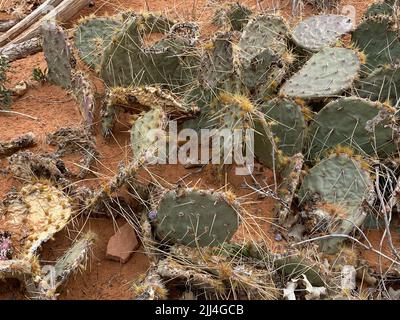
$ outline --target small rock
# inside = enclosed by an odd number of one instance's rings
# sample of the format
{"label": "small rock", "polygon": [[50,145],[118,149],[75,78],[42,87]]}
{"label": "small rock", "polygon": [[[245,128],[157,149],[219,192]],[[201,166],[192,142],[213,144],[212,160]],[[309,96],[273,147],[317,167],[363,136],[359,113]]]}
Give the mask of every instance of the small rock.
{"label": "small rock", "polygon": [[134,229],[127,223],[119,228],[118,232],[110,238],[107,247],[107,258],[113,260],[118,261],[121,263],[126,263],[129,259],[132,253],[139,248],[140,244],[137,239]]}

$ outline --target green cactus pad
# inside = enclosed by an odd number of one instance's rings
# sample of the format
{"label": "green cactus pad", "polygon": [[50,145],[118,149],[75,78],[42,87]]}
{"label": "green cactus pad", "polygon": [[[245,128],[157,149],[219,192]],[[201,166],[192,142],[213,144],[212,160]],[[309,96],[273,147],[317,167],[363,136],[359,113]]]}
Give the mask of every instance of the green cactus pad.
{"label": "green cactus pad", "polygon": [[283,153],[284,155],[291,156],[302,151],[305,135],[306,123],[300,106],[291,100],[276,98],[265,103],[260,107],[265,116],[266,120],[270,125],[271,130],[275,138],[277,146]]}
{"label": "green cactus pad", "polygon": [[231,30],[242,31],[248,22],[252,12],[249,8],[237,2],[235,3],[230,3],[226,4],[226,7],[220,9],[216,13],[213,19],[213,23],[218,26],[227,26]]}
{"label": "green cactus pad", "polygon": [[373,16],[386,15],[388,16],[393,14],[394,10],[394,5],[397,0],[387,0],[383,1],[379,1],[372,4],[369,7],[364,14],[364,18],[372,17]]}
{"label": "green cactus pad", "polygon": [[396,152],[397,148],[393,130],[386,126],[392,122],[393,115],[393,111],[377,102],[373,102],[360,98],[351,97],[340,99],[332,102],[327,105],[316,115],[309,129],[309,135],[308,139],[310,144],[309,151],[309,158],[314,159],[323,156],[325,151],[338,145],[344,145],[349,146],[358,152],[369,155],[377,155],[385,157]]}
{"label": "green cactus pad", "polygon": [[[323,160],[311,169],[309,173],[304,178],[298,194],[299,199],[301,204],[308,203],[314,204],[317,203],[327,204],[336,207],[340,215],[329,217],[337,225],[330,231],[334,234],[349,234],[354,228],[354,226],[361,226],[366,216],[362,210],[362,206],[364,202],[369,200],[373,191],[373,184],[369,175],[368,171],[362,168],[361,163],[346,154],[335,154],[330,157]],[[325,252],[332,253],[338,251],[338,246],[343,240],[343,238],[333,238],[321,242],[321,249]]]}
{"label": "green cactus pad", "polygon": [[311,99],[335,96],[350,88],[357,77],[361,66],[360,58],[356,52],[350,49],[342,48],[325,48],[314,55],[304,66],[304,67],[283,85],[280,91],[281,95],[293,98]]}
{"label": "green cactus pad", "polygon": [[254,137],[254,153],[260,163],[271,169],[276,169],[279,163],[278,160],[278,150],[274,140],[273,135],[269,126],[265,119],[263,114],[259,114],[259,116],[254,117],[253,121]]}
{"label": "green cactus pad", "polygon": [[400,62],[400,42],[398,36],[398,32],[395,28],[395,24],[390,17],[382,16],[371,17],[363,21],[352,34],[352,40],[355,45],[367,55],[367,63],[363,69],[367,74],[374,70],[376,67],[388,64],[392,64]]}
{"label": "green cactus pad", "polygon": [[166,192],[161,199],[157,209],[157,216],[155,222],[157,237],[161,240],[167,240],[176,243],[194,247],[216,246],[229,241],[239,226],[239,220],[238,207],[235,203],[230,204],[223,193],[198,190],[188,189],[186,190],[175,190]]}
{"label": "green cactus pad", "polygon": [[140,15],[126,20],[121,31],[114,36],[110,45],[105,49],[102,61],[100,74],[107,85],[111,87],[120,86],[161,84],[171,86],[179,84],[183,74],[181,63],[183,53],[186,44],[182,42],[183,38],[174,33],[169,34],[166,38],[162,39],[149,48],[145,48],[141,37],[143,21],[143,19]]}
{"label": "green cactus pad", "polygon": [[333,45],[342,36],[352,30],[353,26],[351,19],[347,16],[328,14],[330,15],[319,15],[313,16],[299,23],[292,32],[292,38],[297,45],[304,49],[316,52],[326,47]]}
{"label": "green cactus pad", "polygon": [[151,161],[157,150],[156,142],[160,139],[162,139],[164,134],[165,134],[166,116],[161,108],[155,108],[142,114],[134,123],[130,131],[131,139],[131,147],[134,155],[133,162],[147,161]]}
{"label": "green cactus pad", "polygon": [[251,19],[244,29],[242,36],[238,44],[238,53],[242,78],[244,83],[249,89],[254,88],[258,85],[266,82],[268,75],[268,71],[274,62],[278,62],[287,49],[286,39],[288,36],[288,27],[285,21],[282,17],[273,15],[261,15]]}
{"label": "green cactus pad", "polygon": [[360,80],[356,83],[356,89],[357,93],[360,97],[367,98],[373,101],[389,102],[395,105],[400,98],[400,67],[397,65],[386,65],[376,69],[369,75],[367,77]]}
{"label": "green cactus pad", "polygon": [[217,33],[205,49],[201,62],[199,76],[199,82],[202,88],[215,91],[219,87],[232,76],[234,69],[233,60],[232,33],[228,32],[229,33]]}
{"label": "green cactus pad", "polygon": [[65,89],[69,89],[71,85],[72,75],[72,71],[74,67],[74,59],[72,53],[71,48],[64,30],[53,21],[45,21],[41,27],[41,32],[43,40],[43,49],[48,68],[48,72],[47,77],[50,82],[54,84],[62,87]]}
{"label": "green cactus pad", "polygon": [[78,25],[74,34],[74,43],[80,58],[89,66],[93,68],[98,67],[100,64],[103,52],[110,44],[114,33],[117,33],[122,26],[122,20],[111,17],[98,17],[90,18],[90,17],[82,20],[80,24]]}

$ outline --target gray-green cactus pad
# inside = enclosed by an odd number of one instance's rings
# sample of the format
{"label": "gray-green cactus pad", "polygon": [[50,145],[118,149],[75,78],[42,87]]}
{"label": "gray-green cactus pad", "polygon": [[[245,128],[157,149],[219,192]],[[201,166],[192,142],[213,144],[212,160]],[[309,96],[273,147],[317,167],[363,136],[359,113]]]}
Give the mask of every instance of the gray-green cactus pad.
{"label": "gray-green cactus pad", "polygon": [[283,153],[285,155],[291,156],[302,151],[305,135],[306,123],[300,106],[288,99],[284,99],[276,98],[262,105],[262,112],[265,114],[266,120],[270,125],[271,130],[275,138],[279,138],[276,141],[277,146]]}
{"label": "gray-green cactus pad", "polygon": [[363,67],[364,72],[369,73],[379,66],[396,63],[400,62],[400,42],[398,37],[398,33],[395,29],[395,24],[390,17],[381,16],[377,17],[371,17],[363,21],[353,33],[352,36],[352,40],[356,46],[366,54],[367,58],[367,63],[364,69]]}
{"label": "gray-green cactus pad", "polygon": [[95,18],[84,20],[77,28],[74,35],[74,42],[80,57],[86,64],[93,68],[100,65],[103,52],[109,45],[112,39],[114,33],[118,32],[122,25],[122,21],[115,18],[99,17],[100,18]]}
{"label": "gray-green cactus pad", "polygon": [[360,98],[350,97],[340,99],[332,102],[327,105],[316,115],[309,129],[309,135],[308,139],[310,144],[309,151],[309,157],[313,159],[323,156],[325,151],[338,145],[344,145],[349,146],[360,153],[370,155],[379,155],[383,157],[395,153],[397,149],[393,130],[387,126],[392,120],[393,112],[377,102],[373,102]]}
{"label": "gray-green cactus pad", "polygon": [[165,240],[194,247],[216,246],[229,241],[238,228],[239,222],[239,217],[236,207],[227,203],[222,193],[197,190],[179,190],[177,191],[169,191],[162,197],[157,210],[157,217],[155,222],[157,237],[161,240]]}
{"label": "gray-green cactus pad", "polygon": [[238,54],[241,67],[241,72],[244,84],[249,88],[253,88],[260,84],[264,83],[268,77],[268,71],[273,63],[279,61],[281,57],[285,52],[287,48],[286,39],[288,36],[288,28],[285,22],[280,16],[270,15],[261,15],[251,19],[244,29],[242,36],[238,44]]}
{"label": "gray-green cactus pad", "polygon": [[372,16],[385,15],[392,15],[393,13],[394,5],[397,0],[386,0],[384,1],[378,1],[374,3],[368,8],[364,14],[364,17],[367,18]]}
{"label": "gray-green cactus pad", "polygon": [[356,89],[357,93],[360,97],[367,98],[374,101],[378,101],[385,102],[389,101],[395,106],[400,98],[400,67],[397,65],[386,65],[376,69],[367,77],[360,80],[356,83]]}
{"label": "gray-green cactus pad", "polygon": [[238,3],[228,3],[225,8],[221,8],[221,9],[217,11],[213,19],[213,23],[218,26],[222,26],[227,25],[232,30],[238,31],[242,31],[248,22],[249,19],[252,12],[249,8],[237,2]]}
{"label": "gray-green cactus pad", "polygon": [[[366,216],[363,212],[362,204],[370,198],[373,185],[368,172],[362,168],[360,163],[356,160],[351,158],[346,154],[334,155],[325,159],[312,168],[308,174],[304,177],[303,182],[299,190],[298,196],[301,203],[314,203],[318,202],[337,206],[339,212],[341,212],[341,216],[335,217],[330,217],[332,221],[341,222],[332,230],[333,234],[348,234],[353,230],[355,226],[361,226]],[[338,251],[338,245],[345,240],[343,237],[333,237],[321,241],[320,246],[321,250],[328,253],[334,253]]]}
{"label": "gray-green cactus pad", "polygon": [[122,29],[119,33],[115,35],[111,43],[106,49],[103,56],[100,73],[107,86],[153,85],[151,84],[174,85],[179,84],[182,78],[182,74],[181,61],[184,47],[177,40],[175,43],[175,37],[173,33],[167,37],[159,41],[153,46],[149,48],[145,48],[141,37],[143,18],[138,16],[126,20]]}
{"label": "gray-green cactus pad", "polygon": [[41,32],[43,40],[43,49],[48,68],[47,78],[52,83],[60,86],[68,90],[71,86],[72,76],[72,71],[74,67],[74,59],[72,53],[71,48],[64,30],[53,21],[45,21],[41,27]]}
{"label": "gray-green cactus pad", "polygon": [[313,16],[299,23],[292,32],[292,38],[297,45],[307,50],[314,51],[318,51],[325,47],[332,45],[342,36],[352,30],[353,26],[351,19],[347,16],[328,14],[330,15],[319,15]]}
{"label": "gray-green cactus pad", "polygon": [[352,86],[353,82],[358,76],[361,64],[358,54],[354,50],[343,48],[325,48],[316,54],[305,64],[303,68],[284,84],[280,90],[280,94],[287,97],[309,99],[336,96]]}
{"label": "gray-green cactus pad", "polygon": [[272,132],[263,115],[255,116],[253,120],[254,138],[254,153],[260,163],[271,169],[277,168],[278,162],[277,155],[278,157],[278,150],[274,140]]}

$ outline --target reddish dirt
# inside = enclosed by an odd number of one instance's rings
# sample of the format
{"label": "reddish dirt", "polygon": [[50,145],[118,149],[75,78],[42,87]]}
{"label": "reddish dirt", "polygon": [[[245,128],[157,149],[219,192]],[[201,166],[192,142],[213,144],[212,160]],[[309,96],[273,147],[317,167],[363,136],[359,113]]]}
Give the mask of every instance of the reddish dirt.
{"label": "reddish dirt", "polygon": [[[60,299],[127,299],[131,298],[130,285],[137,276],[146,272],[148,265],[146,256],[138,250],[125,265],[105,259],[107,242],[116,230],[117,225],[123,225],[124,219],[120,218],[115,221],[105,218],[79,217],[77,223],[56,235],[55,239],[45,244],[41,257],[43,264],[54,260],[67,249],[79,231],[93,230],[98,236],[88,268],[69,281],[61,293]],[[53,150],[45,142],[47,134],[61,127],[73,127],[79,125],[81,119],[75,100],[65,91],[48,83],[29,90],[23,97],[16,99],[12,106],[12,110],[37,118],[33,120],[23,116],[1,114],[0,133],[0,141],[16,137],[28,132],[36,133],[40,143],[29,151],[41,153]],[[245,203],[245,217],[248,229],[242,227],[234,237],[242,239],[262,239],[277,250],[283,249],[284,243],[273,240],[276,230],[274,226],[273,209],[275,202],[269,198],[260,199],[249,189],[244,187],[246,178],[235,176],[231,171],[228,176],[229,184],[224,185],[217,181],[211,167],[205,167],[200,173],[193,169],[186,169],[177,164],[151,168],[151,172],[170,183],[182,181],[189,186],[231,190]],[[75,20],[92,13],[98,15],[113,14],[124,9],[160,11],[180,20],[199,20],[203,37],[208,37],[215,32],[216,27],[210,24],[215,6],[227,1],[208,1],[204,0],[184,1],[160,0],[122,0],[112,1],[96,0],[94,7],[84,9]],[[126,161],[130,152],[128,146],[128,115],[124,115],[118,125],[112,138],[106,141],[96,129],[96,146],[100,156],[93,168],[93,175],[79,183],[95,188],[116,174],[120,161]],[[46,65],[43,54],[40,53],[13,63],[9,74],[10,86],[29,78],[34,68],[39,67],[43,70]],[[262,0],[262,8],[257,6],[257,1],[239,1],[259,10],[267,11],[277,9],[286,17],[291,17],[290,5],[281,5],[290,1]],[[0,289],[0,299],[19,299],[23,298],[16,282],[7,282],[6,286]],[[14,186],[19,187],[20,183],[8,174],[2,174],[0,180],[0,199]],[[370,1],[343,0],[343,4],[355,6],[358,20]],[[266,170],[256,177],[258,181],[273,184],[272,173]],[[72,170],[78,170],[77,164],[78,160],[76,156],[68,156],[63,159]],[[92,79],[99,94],[104,90],[101,81],[91,72]],[[6,168],[8,160],[0,158],[0,170]],[[303,17],[312,14],[311,7],[306,6]],[[364,258],[375,262],[376,257],[367,253]],[[0,12],[0,19],[10,17],[6,13]],[[70,28],[75,22],[71,22],[65,26]],[[371,240],[378,236],[371,232]],[[247,178],[249,184],[254,182]],[[101,101],[96,105],[99,109]],[[83,68],[82,64],[78,62],[79,66]],[[398,234],[396,240],[400,242]]]}

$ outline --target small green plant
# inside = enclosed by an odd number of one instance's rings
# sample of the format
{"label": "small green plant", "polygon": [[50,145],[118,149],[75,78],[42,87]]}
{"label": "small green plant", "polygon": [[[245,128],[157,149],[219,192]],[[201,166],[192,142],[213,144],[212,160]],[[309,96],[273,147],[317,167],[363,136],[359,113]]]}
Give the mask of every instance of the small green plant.
{"label": "small green plant", "polygon": [[40,83],[43,83],[47,81],[46,72],[47,71],[43,71],[38,67],[36,68],[34,68],[32,72],[32,76],[34,80]]}
{"label": "small green plant", "polygon": [[9,64],[7,60],[4,56],[0,56],[0,109],[7,107],[11,104],[11,91],[9,90],[4,86],[7,81],[6,71],[10,68]]}

